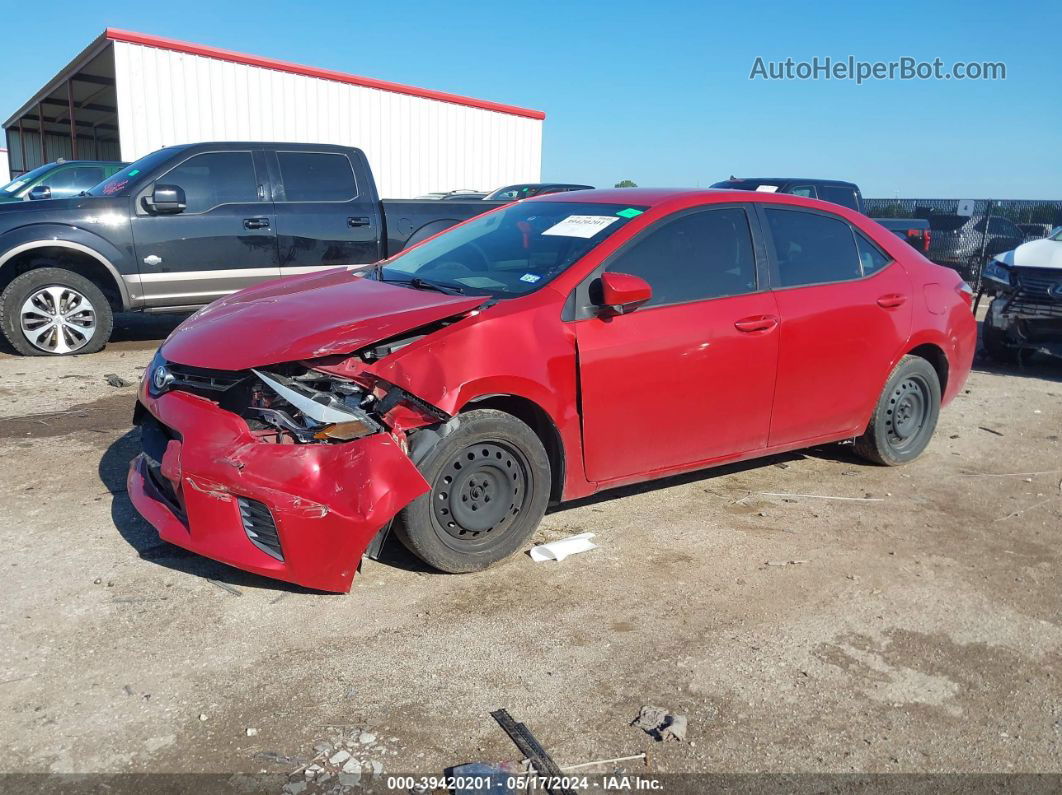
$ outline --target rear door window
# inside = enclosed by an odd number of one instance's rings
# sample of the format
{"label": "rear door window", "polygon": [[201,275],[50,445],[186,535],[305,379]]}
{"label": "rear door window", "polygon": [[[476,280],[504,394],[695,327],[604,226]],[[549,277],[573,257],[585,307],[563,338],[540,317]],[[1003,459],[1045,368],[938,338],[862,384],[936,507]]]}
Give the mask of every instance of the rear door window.
{"label": "rear door window", "polygon": [[825,201],[834,203],[856,211],[858,211],[859,207],[856,189],[847,186],[829,185],[818,185],[819,198]]}
{"label": "rear door window", "polygon": [[287,202],[345,202],[357,197],[356,181],[349,158],[342,154],[281,151],[277,153]]}
{"label": "rear door window", "polygon": [[616,257],[608,266],[607,271],[636,275],[646,280],[652,288],[653,294],[648,306],[675,304],[754,292],[757,288],[756,264],[746,212],[738,207],[694,211],[672,220],[664,220]]}
{"label": "rear door window", "polygon": [[816,198],[815,187],[808,185],[797,185],[799,186],[794,186],[785,192],[790,194],[807,198]]}
{"label": "rear door window", "polygon": [[856,242],[862,273],[865,277],[881,270],[893,261],[879,248],[861,233],[856,232]]}
{"label": "rear door window", "polygon": [[839,219],[817,213],[785,209],[766,209],[765,212],[776,255],[777,281],[780,287],[793,287],[845,281],[861,278],[862,274],[853,231],[847,223]]}

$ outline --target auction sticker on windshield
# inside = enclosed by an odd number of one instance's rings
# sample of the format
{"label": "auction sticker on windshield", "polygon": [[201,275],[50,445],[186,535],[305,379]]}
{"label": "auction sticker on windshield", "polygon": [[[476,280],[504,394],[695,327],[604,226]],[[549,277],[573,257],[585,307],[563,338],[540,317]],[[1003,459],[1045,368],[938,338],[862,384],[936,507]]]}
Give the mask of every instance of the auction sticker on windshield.
{"label": "auction sticker on windshield", "polygon": [[548,229],[542,232],[543,235],[549,235],[566,236],[582,238],[591,238],[600,231],[618,220],[618,217],[612,216],[571,215]]}

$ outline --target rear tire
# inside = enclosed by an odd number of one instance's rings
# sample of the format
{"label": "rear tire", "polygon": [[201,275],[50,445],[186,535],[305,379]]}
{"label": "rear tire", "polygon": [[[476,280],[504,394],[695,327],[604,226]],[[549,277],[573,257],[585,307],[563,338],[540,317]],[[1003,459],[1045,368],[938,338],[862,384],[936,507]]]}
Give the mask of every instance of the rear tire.
{"label": "rear tire", "polygon": [[869,461],[886,466],[898,466],[912,461],[922,453],[931,439],[939,417],[941,394],[939,377],[931,364],[923,358],[908,355],[902,358],[889,377],[875,409],[869,425],[864,434],[855,440],[855,453]]}
{"label": "rear tire", "polygon": [[113,330],[113,314],[110,304],[98,286],[80,274],[60,267],[43,267],[28,271],[15,278],[0,295],[0,329],[9,344],[20,354],[34,356],[87,354],[102,350]]}
{"label": "rear tire", "polygon": [[526,543],[544,515],[550,493],[551,473],[548,456],[539,438],[529,427],[511,415],[496,410],[482,409],[459,415],[459,428],[443,438],[418,466],[432,490],[406,506],[398,515],[394,531],[400,540],[414,554],[433,567],[452,574],[479,571],[515,553]]}

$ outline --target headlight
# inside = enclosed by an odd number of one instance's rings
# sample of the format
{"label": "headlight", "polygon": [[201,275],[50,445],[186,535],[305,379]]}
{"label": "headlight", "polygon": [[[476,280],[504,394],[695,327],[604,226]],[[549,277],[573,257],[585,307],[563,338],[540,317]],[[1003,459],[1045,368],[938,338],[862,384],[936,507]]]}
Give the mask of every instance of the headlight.
{"label": "headlight", "polygon": [[151,396],[157,397],[167,391],[176,378],[168,368],[166,360],[162,357],[160,352],[156,352],[144,374],[148,387],[148,391]]}
{"label": "headlight", "polygon": [[1006,286],[1013,286],[1013,271],[1007,266],[997,260],[991,260],[986,265],[982,273],[982,277]]}

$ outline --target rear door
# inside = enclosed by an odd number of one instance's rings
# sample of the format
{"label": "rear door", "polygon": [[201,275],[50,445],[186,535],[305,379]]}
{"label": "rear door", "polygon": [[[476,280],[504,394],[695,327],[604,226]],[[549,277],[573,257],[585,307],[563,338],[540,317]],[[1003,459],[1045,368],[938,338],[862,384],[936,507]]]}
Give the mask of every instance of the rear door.
{"label": "rear door", "polygon": [[379,204],[372,190],[366,185],[359,185],[351,157],[344,153],[278,150],[274,159],[277,185],[274,198],[278,216],[277,227],[280,271],[285,275],[341,266],[376,262],[381,258]]}
{"label": "rear door", "polygon": [[585,462],[588,478],[597,482],[650,473],[762,448],[767,443],[778,346],[778,318],[773,297],[759,268],[749,218],[743,206],[711,206],[682,211],[653,224],[604,264],[601,270],[637,275],[653,287],[652,301],[628,314],[606,318],[589,313],[576,322]]}
{"label": "rear door", "polygon": [[[268,179],[262,162],[251,150],[194,153],[161,176],[138,195],[136,213],[131,222],[145,299],[153,307],[201,305],[246,286],[278,276],[274,209],[267,192]],[[171,215],[153,214],[144,209],[142,198],[151,193],[154,184],[177,185],[185,191],[187,206],[183,212]]]}
{"label": "rear door", "polygon": [[910,334],[912,290],[907,273],[886,252],[843,219],[826,212],[768,204],[759,208],[771,256],[771,276],[781,322],[777,382],[769,443],[772,447],[862,431],[888,374],[889,366]]}

